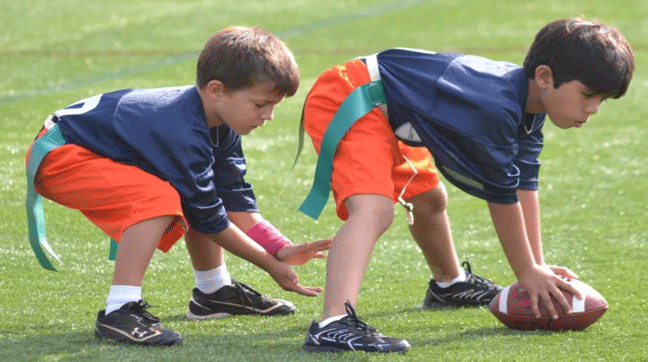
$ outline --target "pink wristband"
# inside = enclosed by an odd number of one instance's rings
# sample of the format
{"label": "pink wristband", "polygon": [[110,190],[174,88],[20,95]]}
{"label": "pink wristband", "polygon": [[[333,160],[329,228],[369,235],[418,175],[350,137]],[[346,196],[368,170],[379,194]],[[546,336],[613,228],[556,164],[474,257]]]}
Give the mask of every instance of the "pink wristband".
{"label": "pink wristband", "polygon": [[253,225],[246,233],[247,235],[274,256],[283,246],[292,244],[289,239],[282,235],[279,230],[266,220],[262,220]]}

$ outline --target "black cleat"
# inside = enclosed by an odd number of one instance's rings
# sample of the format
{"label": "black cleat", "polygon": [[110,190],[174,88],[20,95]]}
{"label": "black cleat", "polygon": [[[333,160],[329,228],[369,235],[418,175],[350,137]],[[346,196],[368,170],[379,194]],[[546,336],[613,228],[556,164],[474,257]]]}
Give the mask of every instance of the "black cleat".
{"label": "black cleat", "polygon": [[302,349],[309,352],[339,352],[352,351],[381,352],[385,353],[392,352],[397,352],[404,353],[410,349],[409,343],[405,340],[385,336],[377,332],[376,329],[361,321],[356,315],[355,311],[348,301],[345,304],[347,315],[340,320],[332,322],[321,329],[316,321],[312,322],[304,343]]}
{"label": "black cleat", "polygon": [[272,298],[261,294],[249,286],[245,284],[232,279],[233,285],[224,287],[211,294],[206,294],[202,292],[197,288],[193,289],[188,311],[187,318],[191,320],[200,320],[214,318],[224,318],[233,315],[264,315],[268,316],[281,315],[286,315],[294,313],[295,307],[291,302]]}
{"label": "black cleat", "polygon": [[465,268],[466,278],[465,282],[458,282],[446,288],[439,287],[434,279],[430,280],[428,289],[423,303],[426,308],[434,308],[450,306],[456,307],[465,306],[487,306],[490,302],[503,288],[487,279],[483,278],[472,273],[470,264],[466,261],[461,264]]}
{"label": "black cleat", "polygon": [[145,311],[151,305],[141,299],[139,302],[132,302],[125,304],[119,309],[105,315],[105,310],[101,310],[98,314],[96,322],[95,333],[95,337],[121,343],[149,346],[170,346],[182,343],[182,337],[178,332],[162,327],[158,318]]}

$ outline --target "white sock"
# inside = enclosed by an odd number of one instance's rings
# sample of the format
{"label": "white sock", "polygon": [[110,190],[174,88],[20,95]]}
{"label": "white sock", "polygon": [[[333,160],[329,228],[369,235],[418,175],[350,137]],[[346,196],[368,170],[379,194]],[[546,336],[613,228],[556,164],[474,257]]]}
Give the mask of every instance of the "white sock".
{"label": "white sock", "polygon": [[441,288],[446,288],[458,282],[464,282],[466,279],[465,271],[461,268],[459,276],[448,282],[436,282],[437,285]]}
{"label": "white sock", "polygon": [[225,263],[219,267],[211,270],[203,271],[198,271],[194,269],[194,271],[196,286],[200,291],[206,294],[210,294],[215,292],[221,288],[225,286],[232,285],[231,277],[227,269]]}
{"label": "white sock", "polygon": [[105,315],[107,315],[115,310],[119,309],[125,304],[131,302],[138,302],[141,298],[141,286],[119,285],[112,285],[110,288],[109,294],[106,301],[107,305],[105,311]]}
{"label": "white sock", "polygon": [[347,316],[349,314],[342,314],[344,315],[340,315],[328,318],[318,323],[320,329],[331,323],[339,320]]}

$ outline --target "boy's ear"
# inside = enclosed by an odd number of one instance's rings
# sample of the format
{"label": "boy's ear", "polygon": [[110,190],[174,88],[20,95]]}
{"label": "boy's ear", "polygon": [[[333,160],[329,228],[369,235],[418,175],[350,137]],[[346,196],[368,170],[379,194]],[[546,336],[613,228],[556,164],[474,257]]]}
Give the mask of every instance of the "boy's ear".
{"label": "boy's ear", "polygon": [[553,87],[553,75],[552,71],[550,67],[546,65],[539,65],[535,70],[535,78],[536,82],[541,89],[545,89],[549,87]]}
{"label": "boy's ear", "polygon": [[211,80],[205,87],[206,93],[207,93],[209,97],[214,97],[219,98],[224,94],[225,90],[224,84],[220,81],[218,80]]}

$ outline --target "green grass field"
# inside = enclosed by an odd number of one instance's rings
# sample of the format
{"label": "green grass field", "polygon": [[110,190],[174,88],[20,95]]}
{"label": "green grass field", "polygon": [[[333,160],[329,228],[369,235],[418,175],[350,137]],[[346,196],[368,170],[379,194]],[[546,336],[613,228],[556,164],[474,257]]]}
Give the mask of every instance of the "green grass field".
{"label": "green grass field", "polygon": [[[333,360],[356,361],[393,360],[424,361],[648,361],[647,271],[648,157],[646,117],[648,92],[648,2],[637,0],[488,1],[480,0],[345,0],[317,1],[295,0],[203,1],[15,1],[3,0],[0,7],[0,108],[3,130],[0,134],[0,361],[314,361]],[[231,24],[263,27],[281,36],[293,50],[303,74],[300,91],[277,107],[274,121],[243,139],[249,167],[248,180],[254,184],[261,212],[295,242],[331,237],[340,225],[330,204],[316,223],[296,210],[310,188],[316,157],[309,142],[295,170],[286,177],[296,150],[298,122],[303,99],[317,76],[330,65],[395,46],[470,53],[520,63],[535,33],[548,21],[573,16],[596,18],[620,28],[634,48],[637,66],[632,85],[624,99],[608,101],[584,129],[563,131],[547,122],[541,176],[544,245],[547,262],[568,266],[608,299],[610,308],[599,322],[581,333],[518,332],[503,327],[486,308],[430,311],[420,309],[430,273],[407,230],[404,212],[398,206],[395,222],[377,244],[365,278],[358,305],[359,316],[386,334],[407,338],[413,347],[406,355],[306,354],[300,350],[310,320],[321,317],[322,297],[309,298],[282,291],[265,272],[230,255],[226,261],[233,276],[274,297],[292,300],[299,308],[295,316],[275,318],[242,317],[193,323],[184,317],[194,280],[185,246],[181,241],[167,254],[156,254],[145,278],[143,294],[166,326],[180,331],[186,339],[181,347],[157,349],[118,346],[97,342],[92,335],[97,311],[103,308],[114,266],[108,259],[108,239],[79,213],[46,201],[49,241],[65,262],[56,274],[40,268],[29,247],[24,206],[25,185],[24,152],[48,114],[80,99],[121,87],[154,87],[190,84],[194,81],[196,55],[210,34]],[[490,222],[485,203],[449,186],[449,209],[458,255],[473,262],[473,270],[505,286],[514,280]],[[304,285],[325,285],[325,260],[317,260],[296,269]]]}

